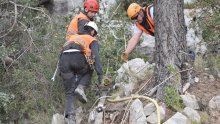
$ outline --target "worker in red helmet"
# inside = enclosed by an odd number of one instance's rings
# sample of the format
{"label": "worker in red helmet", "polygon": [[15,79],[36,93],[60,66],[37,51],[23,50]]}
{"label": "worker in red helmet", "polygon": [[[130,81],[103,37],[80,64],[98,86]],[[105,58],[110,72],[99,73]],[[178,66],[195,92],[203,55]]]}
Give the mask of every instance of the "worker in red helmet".
{"label": "worker in red helmet", "polygon": [[99,4],[97,0],[86,0],[84,3],[84,12],[82,12],[78,15],[75,16],[71,21],[68,27],[66,37],[67,42],[71,36],[76,34],[80,34],[80,33],[85,31],[83,31],[84,29],[84,25],[90,21],[93,21],[94,16],[98,13],[99,9]]}

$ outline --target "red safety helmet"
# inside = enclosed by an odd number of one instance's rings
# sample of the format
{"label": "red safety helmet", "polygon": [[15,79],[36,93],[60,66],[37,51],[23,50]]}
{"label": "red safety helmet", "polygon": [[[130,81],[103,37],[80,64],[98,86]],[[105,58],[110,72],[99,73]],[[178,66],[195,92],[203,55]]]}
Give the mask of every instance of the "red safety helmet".
{"label": "red safety helmet", "polygon": [[89,11],[98,12],[99,10],[99,2],[98,4],[97,0],[86,0],[84,3],[84,8],[88,9]]}

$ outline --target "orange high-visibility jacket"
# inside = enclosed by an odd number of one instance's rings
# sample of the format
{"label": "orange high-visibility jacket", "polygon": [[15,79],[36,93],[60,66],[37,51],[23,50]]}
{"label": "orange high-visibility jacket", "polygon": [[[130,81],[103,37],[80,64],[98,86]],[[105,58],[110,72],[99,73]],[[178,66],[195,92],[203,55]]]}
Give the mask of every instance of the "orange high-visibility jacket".
{"label": "orange high-visibility jacket", "polygon": [[[78,34],[70,36],[69,40],[66,42],[65,43],[63,47],[67,46],[68,45],[73,42],[74,42],[80,45],[83,49],[84,54],[85,54],[87,60],[90,56],[91,58],[91,52],[90,45],[93,41],[97,40],[95,38],[91,36],[86,34],[84,35],[79,35]],[[89,64],[91,64],[90,62]]]}
{"label": "orange high-visibility jacket", "polygon": [[150,15],[150,8],[154,6],[153,5],[149,5],[148,8],[147,6],[145,10],[146,14],[146,21],[150,28],[146,28],[144,27],[140,24],[136,22],[136,26],[141,30],[147,34],[154,36],[154,22],[151,16]]}
{"label": "orange high-visibility jacket", "polygon": [[84,19],[89,21],[90,20],[85,14],[81,13],[80,14],[74,17],[71,21],[68,27],[66,37],[67,41],[70,37],[70,36],[74,35],[78,33],[78,21]]}

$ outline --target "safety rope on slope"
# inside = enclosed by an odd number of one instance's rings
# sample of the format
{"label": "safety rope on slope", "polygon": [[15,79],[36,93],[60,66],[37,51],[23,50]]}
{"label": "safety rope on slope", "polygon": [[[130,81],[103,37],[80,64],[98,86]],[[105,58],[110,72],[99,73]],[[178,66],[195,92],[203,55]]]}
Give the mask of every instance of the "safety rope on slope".
{"label": "safety rope on slope", "polygon": [[156,109],[157,115],[157,120],[158,124],[160,124],[160,109],[156,101],[156,100],[153,99],[146,96],[137,95],[133,95],[133,96],[121,98],[115,99],[106,99],[110,102],[120,102],[132,99],[138,99],[140,98],[144,99],[149,100],[154,103],[154,106],[155,104],[157,111]]}

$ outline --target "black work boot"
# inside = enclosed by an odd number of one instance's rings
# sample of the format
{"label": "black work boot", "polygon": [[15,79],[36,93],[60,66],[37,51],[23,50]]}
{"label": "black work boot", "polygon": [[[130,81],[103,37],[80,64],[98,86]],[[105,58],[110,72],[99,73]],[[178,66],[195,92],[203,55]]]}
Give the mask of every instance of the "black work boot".
{"label": "black work boot", "polygon": [[74,93],[79,97],[80,102],[85,103],[87,103],[87,98],[84,92],[84,90],[85,86],[81,85],[78,85],[77,88],[76,88]]}

